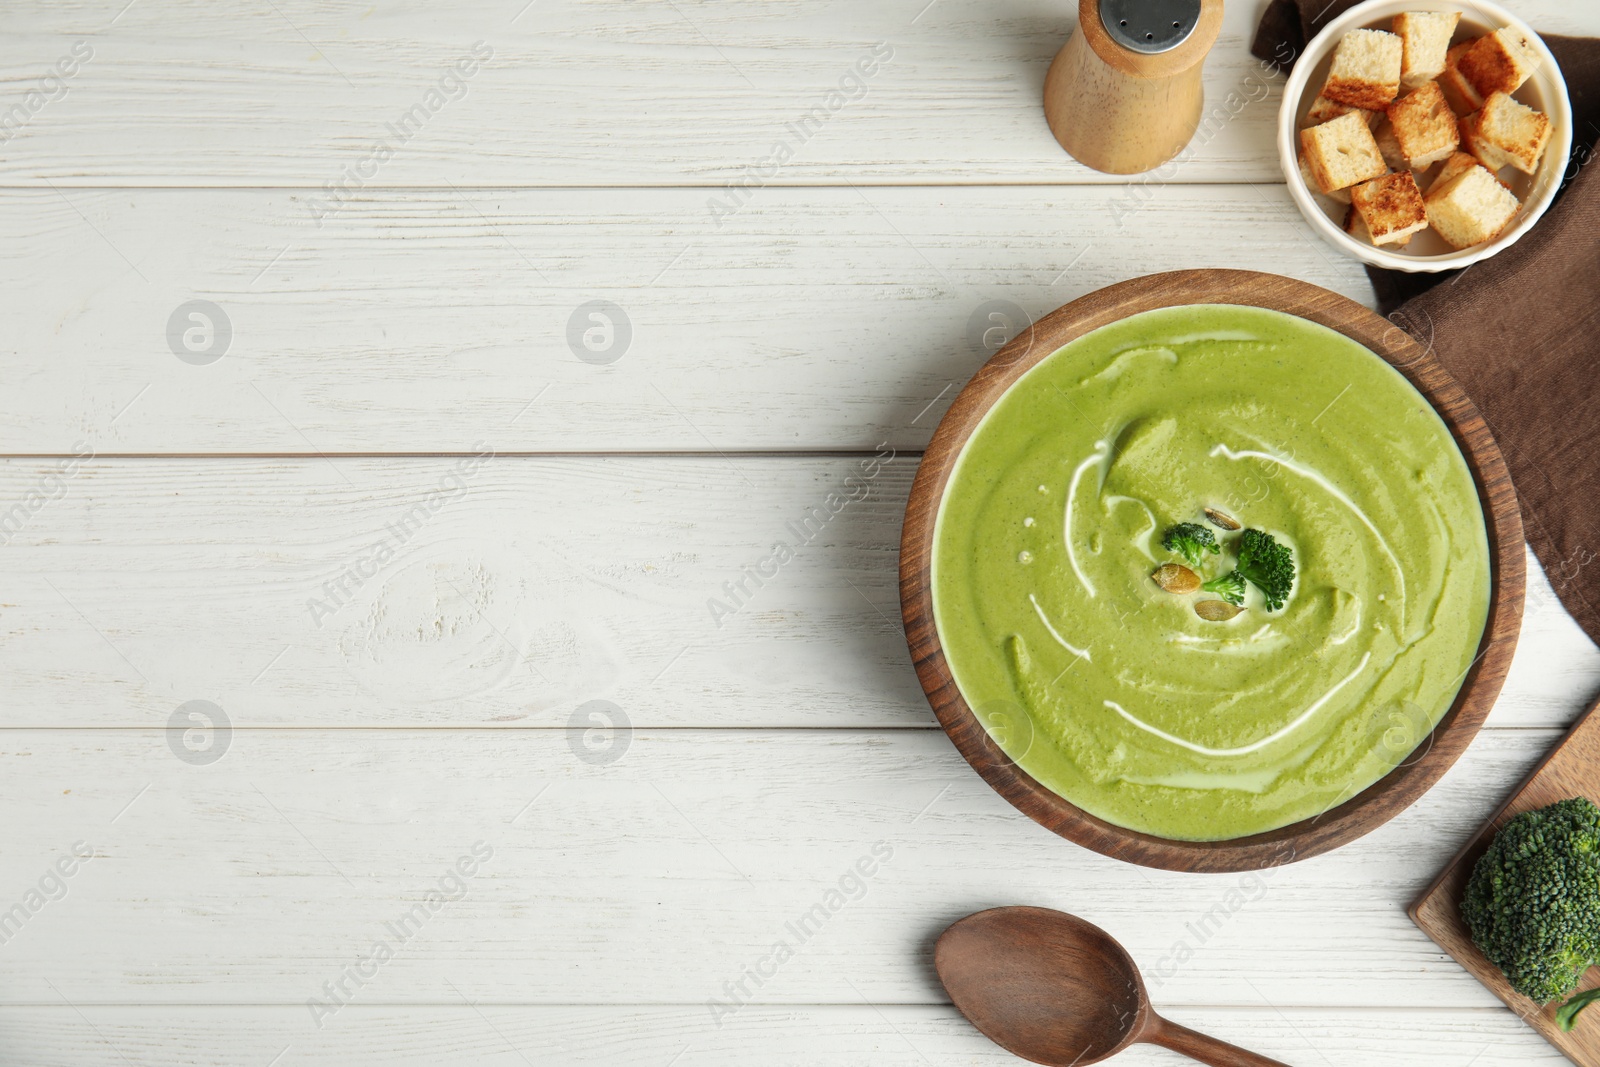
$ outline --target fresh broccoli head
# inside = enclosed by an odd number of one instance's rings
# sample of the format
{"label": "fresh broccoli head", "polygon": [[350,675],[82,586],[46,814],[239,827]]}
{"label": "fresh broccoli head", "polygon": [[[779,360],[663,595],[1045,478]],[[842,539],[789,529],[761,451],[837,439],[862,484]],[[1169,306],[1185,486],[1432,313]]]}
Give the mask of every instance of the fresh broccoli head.
{"label": "fresh broccoli head", "polygon": [[1181,554],[1192,567],[1201,567],[1205,554],[1219,554],[1220,547],[1215,536],[1209,528],[1197,523],[1181,523],[1169,528],[1163,536],[1162,545],[1167,551]]}
{"label": "fresh broccoli head", "polygon": [[1232,571],[1206,582],[1202,583],[1201,589],[1216,595],[1226,602],[1235,606],[1243,606],[1246,580],[1238,571]]}
{"label": "fresh broccoli head", "polygon": [[1255,529],[1245,529],[1239,540],[1236,572],[1260,590],[1266,600],[1269,611],[1275,611],[1281,608],[1287,599],[1294,581],[1295,572],[1292,552],[1288,547],[1281,545],[1268,533]]}
{"label": "fresh broccoli head", "polygon": [[[1542,1004],[1569,995],[1588,968],[1600,961],[1600,808],[1586,798],[1574,798],[1516,816],[1501,829],[1472,872],[1460,909],[1478,948],[1503,971],[1515,990]],[[1583,1004],[1575,1004],[1565,1021],[1569,1024]]]}

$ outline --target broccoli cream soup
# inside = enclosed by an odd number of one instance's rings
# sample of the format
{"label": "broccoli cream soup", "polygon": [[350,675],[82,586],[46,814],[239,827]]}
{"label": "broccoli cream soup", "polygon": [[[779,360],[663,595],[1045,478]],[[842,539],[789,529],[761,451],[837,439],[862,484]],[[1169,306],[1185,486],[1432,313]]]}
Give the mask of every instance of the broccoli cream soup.
{"label": "broccoli cream soup", "polygon": [[1449,707],[1476,655],[1491,595],[1486,531],[1472,475],[1445,425],[1417,391],[1374,353],[1336,332],[1288,315],[1240,306],[1204,305],[1148,312],[1098,330],[1053,353],[1012,386],[979,425],[957,461],[938,516],[932,573],[936,626],[958,687],[998,744],[1034,778],[1090,813],[1124,827],[1172,839],[1221,840],[1262,832],[1318,815],[1405,763]]}

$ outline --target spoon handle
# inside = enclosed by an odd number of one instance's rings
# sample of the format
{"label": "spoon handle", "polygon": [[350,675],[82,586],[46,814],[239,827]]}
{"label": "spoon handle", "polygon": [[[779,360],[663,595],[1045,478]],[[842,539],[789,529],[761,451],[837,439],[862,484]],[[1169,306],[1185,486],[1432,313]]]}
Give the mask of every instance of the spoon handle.
{"label": "spoon handle", "polygon": [[1153,1015],[1142,1039],[1159,1045],[1213,1067],[1290,1067],[1280,1061],[1270,1059],[1200,1033],[1158,1016]]}

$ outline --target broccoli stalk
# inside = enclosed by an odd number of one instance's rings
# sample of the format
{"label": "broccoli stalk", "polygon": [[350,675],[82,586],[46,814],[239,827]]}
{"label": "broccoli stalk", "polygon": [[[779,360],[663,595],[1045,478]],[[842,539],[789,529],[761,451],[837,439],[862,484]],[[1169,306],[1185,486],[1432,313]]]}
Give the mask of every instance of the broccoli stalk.
{"label": "broccoli stalk", "polygon": [[1232,571],[1206,582],[1202,583],[1201,589],[1216,595],[1226,602],[1235,606],[1243,606],[1246,579],[1237,571]]}
{"label": "broccoli stalk", "polygon": [[1162,545],[1167,551],[1181,554],[1191,567],[1200,568],[1206,554],[1216,554],[1220,552],[1220,546],[1211,530],[1197,523],[1180,523],[1168,529],[1163,536]]}
{"label": "broccoli stalk", "polygon": [[1561,1007],[1556,1014],[1556,1020],[1561,1030],[1565,1032],[1570,1032],[1576,1024],[1577,1015],[1590,1004],[1600,1000],[1600,986],[1578,994]]}
{"label": "broccoli stalk", "polygon": [[1245,529],[1239,540],[1236,573],[1258,588],[1265,598],[1269,612],[1279,610],[1288,598],[1295,576],[1293,557],[1290,549],[1276,542],[1272,535],[1258,529]]}
{"label": "broccoli stalk", "polygon": [[[1600,808],[1586,798],[1574,798],[1516,816],[1501,829],[1472,872],[1460,908],[1474,941],[1488,960],[1500,968],[1516,991],[1542,1004],[1570,995],[1587,969],[1600,962]],[[1583,994],[1561,1009],[1562,1025],[1572,1025],[1579,1011],[1597,995]]]}

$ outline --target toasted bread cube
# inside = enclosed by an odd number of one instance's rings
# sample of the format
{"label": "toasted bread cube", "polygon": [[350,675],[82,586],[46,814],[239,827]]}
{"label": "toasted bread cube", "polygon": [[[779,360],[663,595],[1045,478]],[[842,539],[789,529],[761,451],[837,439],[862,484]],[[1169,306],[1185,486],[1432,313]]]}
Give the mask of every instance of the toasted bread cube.
{"label": "toasted bread cube", "polygon": [[1387,118],[1383,118],[1374,131],[1374,138],[1384,161],[1389,170],[1397,171],[1409,169],[1406,158],[1397,139],[1392,125]]}
{"label": "toasted bread cube", "polygon": [[1428,221],[1444,240],[1455,248],[1466,248],[1496,238],[1514,218],[1521,205],[1516,196],[1481,165],[1464,170],[1442,185],[1434,185],[1425,201]]}
{"label": "toasted bread cube", "polygon": [[1396,243],[1428,227],[1427,210],[1420,190],[1411,171],[1385,175],[1351,188],[1352,204],[1366,226],[1373,243],[1379,246]]}
{"label": "toasted bread cube", "polygon": [[1444,163],[1430,185],[1427,195],[1431,195],[1436,190],[1440,189],[1452,179],[1467,170],[1481,165],[1476,157],[1465,151],[1456,151]]}
{"label": "toasted bread cube", "polygon": [[1331,100],[1324,96],[1318,96],[1313,102],[1306,116],[1306,126],[1319,125],[1353,111],[1358,111],[1371,128],[1382,118],[1382,112],[1349,107]]}
{"label": "toasted bread cube", "polygon": [[1460,17],[1459,12],[1406,12],[1393,17],[1391,28],[1402,41],[1402,59],[1401,80],[1403,88],[1417,88],[1441,75],[1445,68],[1446,54]]}
{"label": "toasted bread cube", "polygon": [[[1344,230],[1354,238],[1372,243],[1371,235],[1360,215],[1353,206],[1347,209],[1343,225]],[[1412,237],[1408,235],[1390,242],[1391,247],[1404,247],[1410,243]]]}
{"label": "toasted bread cube", "polygon": [[1387,115],[1400,150],[1404,156],[1410,169],[1423,169],[1450,156],[1461,145],[1457,120],[1437,82],[1430,81],[1390,105]]}
{"label": "toasted bread cube", "polygon": [[1535,173],[1551,135],[1550,122],[1544,114],[1521,103],[1503,92],[1495,92],[1488,97],[1482,110],[1463,122],[1469,132],[1464,132],[1463,137],[1469,150],[1492,172],[1508,165],[1530,175]]}
{"label": "toasted bread cube", "polygon": [[1514,93],[1540,65],[1540,56],[1531,40],[1521,31],[1506,26],[1479,39],[1457,61],[1458,69],[1484,99],[1496,92]]}
{"label": "toasted bread cube", "polygon": [[1403,48],[1401,39],[1394,34],[1380,30],[1358,29],[1345,34],[1336,47],[1328,79],[1321,94],[1338,103],[1369,110],[1382,110],[1399,94]]}
{"label": "toasted bread cube", "polygon": [[1370,236],[1353,205],[1346,209],[1342,226],[1345,232],[1358,239],[1370,242]]}
{"label": "toasted bread cube", "polygon": [[[1336,202],[1347,205],[1351,202],[1348,189],[1335,190],[1330,193],[1322,193],[1319,184],[1311,170],[1303,150],[1298,157],[1299,167],[1302,178],[1308,189],[1314,193],[1328,197]],[[1476,166],[1476,158],[1468,156]]]}
{"label": "toasted bread cube", "polygon": [[1329,194],[1385,174],[1388,170],[1371,131],[1359,114],[1352,112],[1324,124],[1301,131],[1301,144],[1317,187],[1323,194]]}
{"label": "toasted bread cube", "polygon": [[1460,70],[1458,65],[1460,58],[1476,44],[1476,40],[1469,40],[1452,47],[1447,53],[1445,70],[1438,79],[1447,100],[1458,116],[1474,112],[1482,107],[1484,99],[1473,84]]}
{"label": "toasted bread cube", "polygon": [[1478,156],[1478,123],[1481,113],[1476,111],[1458,118],[1458,127],[1461,139],[1461,149],[1473,155],[1481,165],[1483,160]]}
{"label": "toasted bread cube", "polygon": [[1319,95],[1313,102],[1306,115],[1306,126],[1319,125],[1348,113],[1351,109],[1328,99],[1327,97]]}

